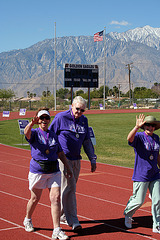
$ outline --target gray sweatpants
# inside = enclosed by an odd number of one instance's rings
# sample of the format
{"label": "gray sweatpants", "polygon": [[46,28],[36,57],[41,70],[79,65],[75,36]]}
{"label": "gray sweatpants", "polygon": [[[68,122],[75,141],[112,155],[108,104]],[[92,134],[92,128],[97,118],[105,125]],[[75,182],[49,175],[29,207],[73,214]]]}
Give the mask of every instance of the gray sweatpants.
{"label": "gray sweatpants", "polygon": [[130,198],[124,211],[124,214],[130,217],[132,217],[135,212],[141,207],[144,202],[148,187],[150,192],[152,200],[152,211],[153,223],[153,227],[155,228],[158,226],[160,226],[160,179],[157,180],[149,182],[133,182],[133,194]]}
{"label": "gray sweatpants", "polygon": [[72,178],[69,178],[67,179],[64,174],[64,171],[66,171],[64,164],[59,160],[59,165],[61,173],[61,215],[62,217],[65,215],[67,221],[70,226],[71,226],[74,224],[79,224],[79,221],[77,215],[77,211],[76,192],[76,184],[78,180],[79,174],[80,173],[81,161],[79,160],[68,160],[69,165],[71,170],[72,170]]}

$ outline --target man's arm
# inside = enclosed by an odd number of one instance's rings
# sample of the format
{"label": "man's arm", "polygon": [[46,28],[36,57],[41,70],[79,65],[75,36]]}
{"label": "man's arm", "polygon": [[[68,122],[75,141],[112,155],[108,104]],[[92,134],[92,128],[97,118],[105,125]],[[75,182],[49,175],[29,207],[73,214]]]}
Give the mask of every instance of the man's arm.
{"label": "man's arm", "polygon": [[94,152],[94,147],[91,141],[91,139],[88,139],[83,142],[83,147],[86,154],[91,162],[91,172],[95,172],[96,168],[96,161],[97,157]]}

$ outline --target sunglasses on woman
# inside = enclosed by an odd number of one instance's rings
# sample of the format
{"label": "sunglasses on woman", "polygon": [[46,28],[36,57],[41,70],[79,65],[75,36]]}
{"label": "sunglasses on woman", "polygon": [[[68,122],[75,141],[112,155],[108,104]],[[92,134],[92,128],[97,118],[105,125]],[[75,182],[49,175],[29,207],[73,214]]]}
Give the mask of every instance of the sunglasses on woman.
{"label": "sunglasses on woman", "polygon": [[41,115],[43,116],[40,116],[41,121],[42,120],[47,119],[45,120],[50,120],[50,116],[46,115]]}
{"label": "sunglasses on woman", "polygon": [[150,126],[155,127],[157,125],[154,124],[146,123],[143,125],[150,127]]}

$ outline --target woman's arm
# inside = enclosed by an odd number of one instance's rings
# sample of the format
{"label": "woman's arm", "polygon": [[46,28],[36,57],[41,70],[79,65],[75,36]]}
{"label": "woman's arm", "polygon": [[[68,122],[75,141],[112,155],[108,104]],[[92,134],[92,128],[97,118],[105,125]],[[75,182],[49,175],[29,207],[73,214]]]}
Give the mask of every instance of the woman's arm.
{"label": "woman's arm", "polygon": [[31,130],[34,125],[34,124],[38,124],[38,121],[39,119],[36,115],[26,127],[25,126],[24,133],[25,135],[28,140],[30,140],[31,136]]}

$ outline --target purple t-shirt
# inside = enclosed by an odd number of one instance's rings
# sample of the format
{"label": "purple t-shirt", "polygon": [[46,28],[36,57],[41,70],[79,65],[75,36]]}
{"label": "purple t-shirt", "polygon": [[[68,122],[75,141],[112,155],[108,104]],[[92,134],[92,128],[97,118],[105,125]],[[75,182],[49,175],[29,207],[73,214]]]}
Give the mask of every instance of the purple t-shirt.
{"label": "purple t-shirt", "polygon": [[88,121],[87,119],[83,114],[80,118],[76,119],[72,116],[71,111],[72,110],[66,110],[68,111],[58,113],[55,117],[50,126],[49,129],[53,131],[58,135],[58,139],[61,146],[67,158],[71,160],[77,160],[82,158],[80,154],[81,152],[81,148],[84,140],[86,140],[90,138],[88,126]]}
{"label": "purple t-shirt", "polygon": [[[29,143],[31,148],[31,154],[32,158],[30,162],[30,172],[35,173],[40,173],[38,174],[45,173],[40,166],[35,160],[39,161],[43,160],[44,161],[57,161],[57,171],[59,171],[59,167],[57,159],[58,157],[57,153],[60,152],[62,152],[62,149],[58,141],[58,139],[56,135],[53,131],[43,131],[39,129],[41,128],[31,129],[31,137],[29,141],[26,137],[26,139]],[[47,155],[46,151],[48,148],[49,152]]]}
{"label": "purple t-shirt", "polygon": [[135,136],[134,140],[132,143],[128,142],[130,146],[134,147],[135,155],[135,159],[134,170],[132,180],[142,182],[153,181],[160,178],[159,171],[157,164],[157,160],[159,152],[160,144],[158,135],[154,134],[151,136],[146,135],[145,132],[137,132]]}

